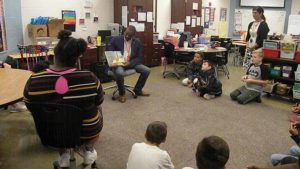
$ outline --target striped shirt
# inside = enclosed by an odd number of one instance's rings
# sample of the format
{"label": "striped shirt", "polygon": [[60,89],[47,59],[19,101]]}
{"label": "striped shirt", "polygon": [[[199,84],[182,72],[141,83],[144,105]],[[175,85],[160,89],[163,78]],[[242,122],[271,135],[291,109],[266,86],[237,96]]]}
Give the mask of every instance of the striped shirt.
{"label": "striped shirt", "polygon": [[[51,103],[68,104],[73,105],[82,109],[83,116],[81,136],[81,140],[84,142],[94,140],[98,138],[103,126],[103,119],[101,106],[100,106],[103,101],[103,92],[102,87],[99,80],[94,74],[89,71],[85,71],[77,70],[61,75],[56,71],[50,70],[55,73],[44,71],[37,73],[33,74],[28,80],[24,90],[24,98],[25,102],[44,102]],[[55,86],[57,79],[62,76],[67,80],[69,90],[64,94],[60,94],[55,91]]]}

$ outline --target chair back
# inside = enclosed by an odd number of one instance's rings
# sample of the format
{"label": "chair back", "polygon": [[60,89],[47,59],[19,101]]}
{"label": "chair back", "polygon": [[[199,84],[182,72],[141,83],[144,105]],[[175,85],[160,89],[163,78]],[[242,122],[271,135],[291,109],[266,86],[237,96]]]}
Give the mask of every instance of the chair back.
{"label": "chair back", "polygon": [[32,114],[37,132],[43,145],[58,148],[73,148],[80,145],[80,137],[82,121],[82,110],[75,106],[66,104],[44,103],[26,103],[27,108]]}
{"label": "chair back", "polygon": [[21,45],[17,45],[21,56],[21,61],[20,68],[23,69],[31,70],[33,66],[39,62],[39,60],[48,60],[48,47],[41,45],[26,45],[28,46]]}
{"label": "chair back", "polygon": [[175,48],[174,45],[168,42],[165,42],[163,43],[164,47],[164,56],[167,58],[173,58],[174,56],[174,52]]}
{"label": "chair back", "polygon": [[112,40],[114,36],[106,36],[105,40],[106,50],[109,50],[111,40]]}

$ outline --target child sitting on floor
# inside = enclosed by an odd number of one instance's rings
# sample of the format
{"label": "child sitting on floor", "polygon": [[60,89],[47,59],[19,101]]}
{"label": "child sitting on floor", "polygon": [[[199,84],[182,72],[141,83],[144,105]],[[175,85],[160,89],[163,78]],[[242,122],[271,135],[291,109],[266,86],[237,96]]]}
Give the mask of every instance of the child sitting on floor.
{"label": "child sitting on floor", "polygon": [[200,52],[196,52],[193,59],[189,64],[187,68],[187,78],[186,78],[182,80],[182,84],[185,86],[192,87],[193,83],[193,80],[200,74],[202,70],[201,69],[203,61],[203,54]]}
{"label": "child sitting on floor", "polygon": [[141,143],[135,143],[132,147],[131,152],[130,152],[127,164],[127,169],[159,169],[157,168],[164,169],[174,169],[174,166],[168,153],[165,151],[159,148],[160,144],[166,141],[167,131],[167,126],[165,122],[156,121],[149,124],[145,133],[146,141]]}
{"label": "child sitting on floor", "polygon": [[222,93],[222,84],[216,77],[215,73],[215,69],[211,61],[205,60],[207,61],[203,61],[202,70],[203,71],[202,74],[200,74],[195,82],[194,87],[198,93],[197,95],[202,97],[208,100],[211,99],[215,98],[216,96],[220,96]]}
{"label": "child sitting on floor", "polygon": [[261,98],[260,97],[263,90],[263,86],[268,84],[269,82],[270,84],[269,77],[269,68],[263,64],[262,63],[263,57],[261,48],[257,50],[253,51],[252,56],[252,63],[249,67],[245,76],[243,76],[241,80],[246,83],[243,86],[233,91],[230,95],[232,100],[236,100],[240,104],[245,104],[251,101],[257,100],[255,101],[260,102],[261,102]]}

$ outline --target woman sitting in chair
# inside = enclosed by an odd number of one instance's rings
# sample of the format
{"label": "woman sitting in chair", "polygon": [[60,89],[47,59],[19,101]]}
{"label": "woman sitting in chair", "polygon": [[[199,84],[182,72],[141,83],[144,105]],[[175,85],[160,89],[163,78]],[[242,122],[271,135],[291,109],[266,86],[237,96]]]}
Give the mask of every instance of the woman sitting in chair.
{"label": "woman sitting in chair", "polygon": [[[94,148],[93,145],[98,139],[103,126],[103,120],[101,106],[100,106],[103,101],[103,93],[101,84],[95,75],[89,71],[82,71],[75,68],[78,58],[86,51],[87,43],[82,39],[77,39],[70,37],[71,31],[61,30],[58,35],[59,42],[54,49],[55,56],[54,61],[54,65],[50,65],[50,68],[32,75],[25,86],[24,93],[25,103],[32,103],[36,102],[43,103],[65,104],[75,106],[82,110],[82,122],[80,139],[83,146],[83,162],[87,165],[92,164],[97,158],[97,153]],[[70,150],[61,148],[58,163],[59,167],[69,167],[70,163]]]}

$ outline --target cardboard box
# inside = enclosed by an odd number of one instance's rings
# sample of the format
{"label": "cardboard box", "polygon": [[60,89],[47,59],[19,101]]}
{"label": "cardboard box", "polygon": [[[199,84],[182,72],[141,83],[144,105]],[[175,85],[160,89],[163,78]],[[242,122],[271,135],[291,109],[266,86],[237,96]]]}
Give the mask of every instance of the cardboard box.
{"label": "cardboard box", "polygon": [[64,24],[63,26],[64,20],[62,19],[52,19],[51,21],[50,19],[47,25],[48,27],[48,36],[51,37],[57,37],[57,36],[59,32],[60,31],[64,29]]}
{"label": "cardboard box", "polygon": [[28,31],[29,37],[47,37],[47,25],[35,25],[29,24],[28,27]]}

